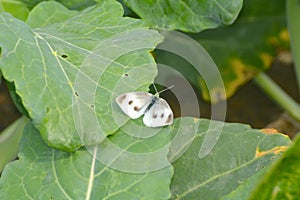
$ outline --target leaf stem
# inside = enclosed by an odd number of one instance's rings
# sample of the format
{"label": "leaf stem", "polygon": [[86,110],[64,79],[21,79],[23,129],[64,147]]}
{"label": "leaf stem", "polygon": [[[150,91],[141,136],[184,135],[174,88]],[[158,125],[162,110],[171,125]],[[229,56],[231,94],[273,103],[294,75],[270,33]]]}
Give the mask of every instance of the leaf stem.
{"label": "leaf stem", "polygon": [[298,121],[300,122],[300,105],[294,100],[284,91],[270,78],[264,73],[259,73],[254,79],[257,85],[266,93],[277,103],[293,117]]}
{"label": "leaf stem", "polygon": [[300,90],[300,36],[300,1],[298,0],[287,0],[286,3],[287,20],[288,28],[290,36],[290,42],[295,68],[296,74],[298,82],[298,87]]}

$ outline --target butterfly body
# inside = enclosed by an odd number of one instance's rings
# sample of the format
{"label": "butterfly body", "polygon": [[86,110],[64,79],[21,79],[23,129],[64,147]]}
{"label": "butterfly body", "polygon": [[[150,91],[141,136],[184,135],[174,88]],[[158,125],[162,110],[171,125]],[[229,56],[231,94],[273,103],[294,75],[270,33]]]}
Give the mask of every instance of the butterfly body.
{"label": "butterfly body", "polygon": [[150,103],[147,107],[144,112],[144,114],[151,109],[152,106],[157,102],[159,98],[153,95],[151,98],[151,102]]}
{"label": "butterfly body", "polygon": [[145,92],[131,92],[122,94],[115,99],[117,103],[123,112],[131,118],[135,119],[143,115],[144,115],[143,119],[143,123],[147,126],[152,127],[159,127],[172,124],[173,122],[173,113],[168,104],[165,100],[155,95]]}

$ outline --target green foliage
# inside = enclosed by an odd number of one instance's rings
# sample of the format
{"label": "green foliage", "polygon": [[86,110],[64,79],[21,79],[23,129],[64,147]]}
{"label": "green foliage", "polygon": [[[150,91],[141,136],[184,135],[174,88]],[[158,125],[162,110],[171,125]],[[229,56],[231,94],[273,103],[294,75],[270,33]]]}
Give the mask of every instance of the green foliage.
{"label": "green foliage", "polygon": [[13,0],[0,0],[0,13],[5,12],[9,12],[11,14],[15,17],[21,20],[26,20],[27,16],[28,16],[29,10],[25,4],[19,1]]}
{"label": "green foliage", "polygon": [[[55,0],[70,9],[81,10],[86,8],[95,4],[95,1],[93,0],[83,0],[85,1],[79,0]],[[43,2],[46,0],[18,0],[20,1],[27,5],[27,7],[31,9],[35,7],[35,6],[41,2]]]}
{"label": "green foliage", "polygon": [[289,32],[289,33],[291,40],[291,50],[293,55],[294,55],[293,59],[295,67],[296,77],[298,77],[298,88],[300,88],[300,55],[300,40],[298,36],[300,33],[299,23],[300,13],[300,4],[299,0],[288,0],[290,1],[286,1],[287,21]]}
{"label": "green foliage", "polygon": [[273,200],[288,199],[290,200],[295,199],[299,199],[300,193],[299,189],[300,187],[300,137],[298,136],[295,140],[293,144],[286,152],[268,171],[266,175],[262,180],[257,186],[255,191],[252,195],[250,199],[253,200],[257,199],[266,200],[272,199]]}
{"label": "green foliage", "polygon": [[[265,168],[275,159],[278,157],[276,150],[278,146],[287,146],[290,142],[288,138],[280,134],[269,135],[253,129],[248,126],[239,124],[225,124],[219,139],[217,143],[210,154],[202,159],[197,159],[199,152],[199,148],[203,142],[205,135],[209,130],[209,123],[205,120],[200,120],[198,132],[193,139],[193,141],[186,152],[177,160],[173,163],[174,169],[174,174],[171,186],[172,195],[172,199],[219,199],[234,191],[239,194],[244,194],[240,188],[245,187],[249,190],[253,190],[254,185],[249,186],[248,182],[257,183],[259,179],[266,170]],[[175,154],[180,154],[181,152],[170,153],[169,157],[171,161]],[[239,199],[247,199],[246,195]],[[261,152],[270,152],[265,155]]]}
{"label": "green foliage", "polygon": [[[45,144],[32,124],[28,123],[24,131],[18,160],[7,165],[0,180],[0,199],[16,198],[35,199],[122,199],[168,199],[171,195],[169,187],[173,173],[173,169],[167,159],[174,162],[174,174],[171,186],[172,198],[179,199],[193,199],[199,197],[217,199],[242,186],[256,173],[261,173],[278,155],[273,149],[279,146],[289,145],[289,139],[280,134],[268,135],[241,124],[225,124],[220,139],[214,149],[207,157],[200,159],[198,155],[201,144],[209,129],[211,121],[191,118],[182,118],[175,121],[173,125],[163,129],[153,137],[137,139],[135,135],[131,136],[122,131],[131,129],[133,124],[129,123],[112,136],[108,137],[101,145],[87,149],[83,148],[73,153],[68,153],[50,148]],[[122,149],[116,156],[112,156],[114,152],[110,145],[110,142]],[[150,133],[153,129],[145,127],[140,127],[140,133]],[[133,169],[140,169],[140,173],[126,172]],[[130,159],[128,152],[134,153],[134,159]],[[106,163],[107,153],[112,160]],[[143,160],[138,160],[137,154],[141,155]],[[171,149],[169,153],[169,143]],[[180,140],[176,141],[178,136]],[[251,181],[257,182],[257,179]]]}
{"label": "green foliage", "polygon": [[[285,7],[285,0],[271,1],[245,0],[244,6],[239,17],[233,25],[215,30],[209,30],[192,37],[195,39],[209,52],[219,69],[225,85],[226,93],[226,99],[234,94],[238,87],[244,84],[252,78],[258,73],[264,71],[269,68],[278,52],[288,49],[289,39],[286,28]],[[205,90],[204,97],[208,100],[208,91]],[[200,78],[199,82],[203,82]]]}
{"label": "green foliage", "polygon": [[[113,119],[111,106],[114,97],[122,92],[129,91],[139,86],[153,82],[156,72],[154,60],[148,52],[163,38],[157,32],[143,28],[139,20],[122,18],[122,7],[114,1],[104,1],[103,3],[78,13],[73,11],[67,11],[63,6],[54,2],[42,3],[33,9],[28,18],[28,24],[34,27],[42,27],[35,30],[26,24],[13,18],[7,14],[3,14],[0,20],[0,39],[3,51],[3,56],[0,62],[0,66],[3,74],[7,80],[14,83],[17,93],[21,98],[24,106],[27,110],[35,126],[39,130],[46,142],[51,146],[69,151],[73,151],[83,145],[79,135],[83,136],[84,144],[92,145],[100,143],[106,135],[114,133],[118,128]],[[106,115],[97,115],[101,128],[97,134],[78,132],[75,122],[74,115],[79,115],[86,104],[95,105],[96,113],[106,113]],[[82,124],[87,124],[91,119],[87,116],[83,116]],[[125,80],[128,87],[119,88],[119,93],[115,91],[118,85],[122,87]],[[142,78],[139,74],[147,72],[147,76]],[[94,91],[94,94],[86,94],[86,91]],[[124,73],[128,73],[130,77],[123,77]],[[79,111],[73,111],[76,107]]]}
{"label": "green foliage", "polygon": [[175,29],[184,31],[189,32],[199,32],[203,30],[231,24],[236,19],[238,14],[241,9],[242,5],[242,0],[224,1],[217,2],[215,1],[196,1],[192,0],[184,1],[171,1],[157,0],[153,1],[147,0],[139,1],[141,0],[124,0],[124,2],[152,27]]}
{"label": "green foliage", "polygon": [[12,100],[19,111],[20,112],[25,116],[29,118],[29,115],[26,109],[23,105],[22,100],[20,97],[16,92],[15,87],[13,83],[7,81],[6,84],[10,95]]}
{"label": "green foliage", "polygon": [[78,11],[72,11],[68,9],[62,5],[58,3],[52,2],[51,3],[47,2],[41,2],[38,6],[34,7],[30,13],[26,22],[31,28],[39,28],[48,26],[48,25],[61,22],[62,23],[70,18],[74,17],[74,16],[79,14]]}
{"label": "green foliage", "polygon": [[[0,45],[1,50],[0,73],[9,85],[11,95],[19,110],[31,119],[23,130],[26,120],[22,118],[5,131],[0,138],[1,147],[12,150],[0,155],[1,167],[17,153],[16,143],[23,132],[19,153],[19,159],[7,164],[0,177],[0,199],[224,199],[277,199],[284,198],[295,199],[299,193],[299,138],[281,159],[281,155],[288,147],[291,141],[283,134],[267,134],[246,125],[227,123],[188,117],[177,118],[171,126],[160,128],[150,128],[144,126],[141,119],[131,120],[119,110],[114,99],[121,93],[135,91],[146,91],[157,75],[156,63],[150,52],[168,36],[148,27],[177,29],[188,32],[203,32],[190,35],[209,52],[218,66],[226,87],[226,93],[220,94],[220,84],[212,79],[215,88],[208,92],[202,77],[192,69],[190,64],[165,52],[156,51],[155,57],[158,62],[168,64],[182,73],[202,91],[205,98],[215,102],[232,95],[238,86],[246,82],[256,73],[267,69],[276,53],[287,47],[288,39],[285,28],[284,0],[272,1],[245,0],[244,7],[237,21],[233,25],[213,30],[205,30],[231,24],[239,14],[243,2],[239,0],[218,2],[212,1],[156,1],[152,4],[147,0],[138,1],[128,0],[121,1],[130,7],[141,19],[125,17],[122,5],[115,0],[83,1],[78,0],[62,1],[0,1]],[[14,145],[1,139],[8,134],[17,136],[13,141]],[[216,64],[211,60],[203,60],[201,64],[208,68]],[[206,59],[207,52],[203,49],[204,54],[196,57]]]}
{"label": "green foliage", "polygon": [[192,84],[202,93],[204,99],[213,102],[218,102],[226,99],[232,96],[239,87],[247,82],[251,79],[258,73],[264,71],[269,68],[278,52],[283,51],[288,49],[289,38],[286,28],[285,7],[284,9],[285,1],[283,0],[273,1],[245,0],[243,8],[237,20],[231,26],[223,27],[217,29],[207,30],[197,34],[188,34],[206,49],[216,64],[222,77],[225,86],[226,94],[220,93],[222,89],[220,85],[216,85],[208,90],[206,86],[206,82],[201,75],[193,70],[194,66],[179,56],[173,55],[168,52],[157,51],[157,58],[158,62],[171,66],[187,77]]}
{"label": "green foliage", "polygon": [[23,131],[23,129],[27,121],[25,117],[24,117],[17,120],[8,127],[3,131],[0,134],[0,173],[5,165],[6,163],[16,158],[17,157],[17,153],[18,147]]}
{"label": "green foliage", "polygon": [[0,199],[95,199],[167,199],[170,195],[169,186],[172,173],[172,167],[170,166],[152,172],[138,173],[132,174],[112,169],[97,160],[97,154],[101,154],[101,147],[95,147],[91,153],[83,148],[73,153],[69,153],[53,149],[47,146],[39,135],[37,130],[29,123],[24,130],[23,137],[20,148],[19,160],[8,165],[2,176],[0,186]]}

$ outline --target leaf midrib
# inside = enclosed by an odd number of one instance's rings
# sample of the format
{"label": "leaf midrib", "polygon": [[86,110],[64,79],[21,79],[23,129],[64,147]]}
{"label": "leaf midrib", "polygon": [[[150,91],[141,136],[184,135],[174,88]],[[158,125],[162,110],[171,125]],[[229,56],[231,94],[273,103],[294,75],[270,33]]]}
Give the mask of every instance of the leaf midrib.
{"label": "leaf midrib", "polygon": [[98,146],[97,145],[94,149],[92,163],[90,171],[90,175],[88,185],[86,196],[86,200],[90,200],[91,195],[92,191],[93,183],[94,183],[95,173],[94,175],[95,165],[96,161],[97,153]]}

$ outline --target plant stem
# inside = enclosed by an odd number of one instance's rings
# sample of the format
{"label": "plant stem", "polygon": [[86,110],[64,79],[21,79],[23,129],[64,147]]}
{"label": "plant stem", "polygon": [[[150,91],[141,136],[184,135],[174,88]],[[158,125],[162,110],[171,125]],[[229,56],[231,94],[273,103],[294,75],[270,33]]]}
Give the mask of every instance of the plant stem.
{"label": "plant stem", "polygon": [[291,49],[295,67],[296,74],[298,82],[298,87],[300,90],[300,36],[300,1],[298,0],[287,0],[286,3],[287,20],[289,33],[290,35],[290,41]]}
{"label": "plant stem", "polygon": [[300,105],[296,102],[271,79],[264,73],[259,73],[254,79],[258,86],[265,92],[277,103],[293,117],[298,121],[300,122]]}

